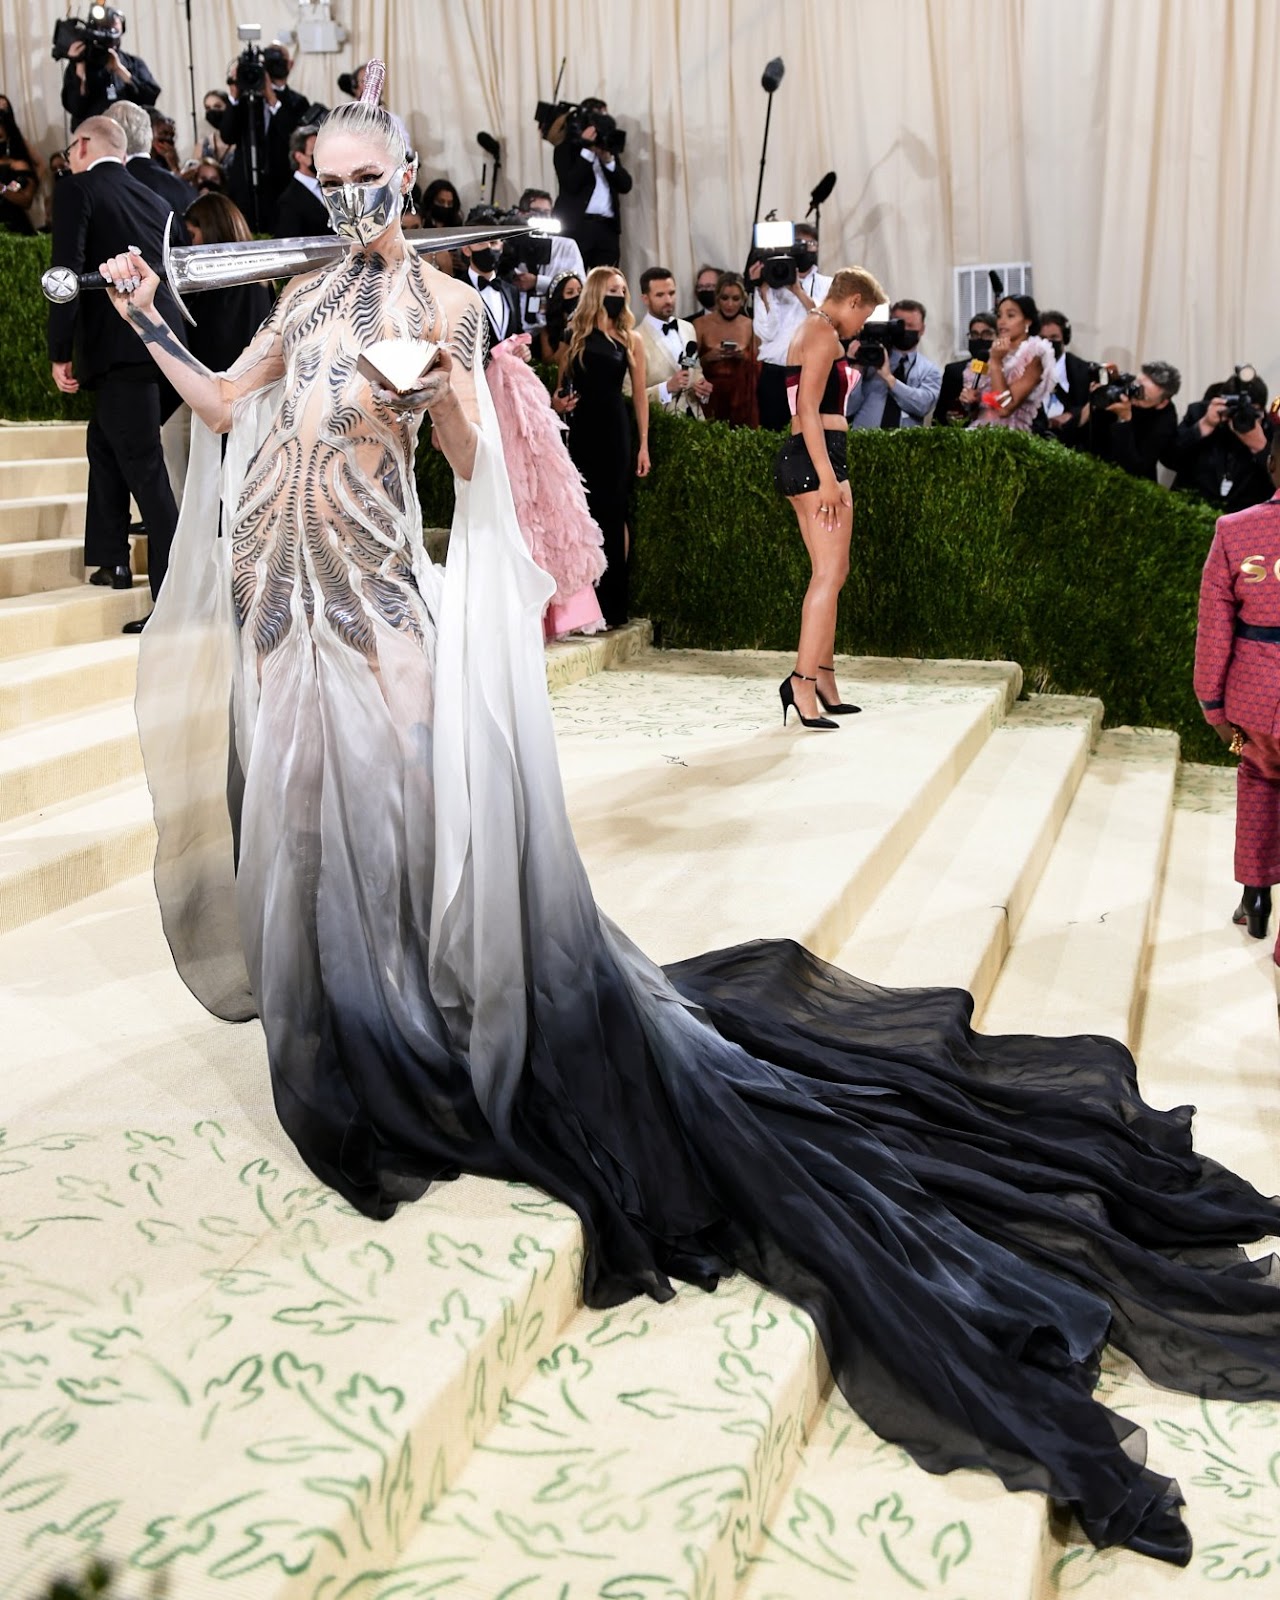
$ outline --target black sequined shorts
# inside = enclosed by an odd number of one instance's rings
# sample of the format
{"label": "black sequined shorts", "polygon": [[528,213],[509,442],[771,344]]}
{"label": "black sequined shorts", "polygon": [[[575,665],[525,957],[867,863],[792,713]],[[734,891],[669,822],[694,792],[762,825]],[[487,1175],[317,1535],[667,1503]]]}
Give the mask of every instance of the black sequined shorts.
{"label": "black sequined shorts", "polygon": [[[795,434],[790,437],[778,452],[774,465],[774,483],[779,492],[788,498],[818,489],[819,484],[818,475],[814,467],[803,434]],[[847,430],[825,428],[824,433],[828,455],[838,483],[848,480],[847,457]]]}

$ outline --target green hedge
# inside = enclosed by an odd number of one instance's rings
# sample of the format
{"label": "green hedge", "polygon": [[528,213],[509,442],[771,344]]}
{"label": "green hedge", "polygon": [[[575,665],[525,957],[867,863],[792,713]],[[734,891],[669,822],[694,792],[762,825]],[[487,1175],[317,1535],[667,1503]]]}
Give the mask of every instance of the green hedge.
{"label": "green hedge", "polygon": [[0,231],[0,281],[4,286],[4,302],[0,312],[0,417],[7,419],[52,421],[85,420],[91,412],[88,395],[63,396],[53,383],[47,351],[47,304],[39,285],[40,276],[50,266],[50,241],[48,236],[20,237]]}
{"label": "green hedge", "polygon": [[[851,434],[849,451],[855,518],[851,574],[841,603],[838,651],[928,657],[1008,658],[1023,665],[1028,688],[1099,696],[1109,721],[1175,728],[1187,759],[1221,761],[1225,750],[1201,719],[1191,688],[1198,578],[1215,522],[1211,508],[1048,443],[995,430],[925,429]],[[771,485],[778,436],[658,415],[652,422],[653,473],[637,487],[633,592],[636,612],[651,618],[662,644],[699,648],[794,648],[808,565],[790,510]],[[50,259],[48,238],[22,239],[0,233],[0,273],[8,291],[0,315],[0,416],[15,420],[84,417],[86,397],[63,398],[51,383],[45,343],[46,306],[37,282]],[[453,484],[444,459],[425,447],[419,455],[419,483],[427,525],[446,526],[452,516]]]}
{"label": "green hedge", "polygon": [[[1110,723],[1166,727],[1180,732],[1185,759],[1221,763],[1225,748],[1203,722],[1191,688],[1199,573],[1214,530],[1214,512],[1205,505],[1038,439],[997,430],[924,429],[850,434],[850,472],[855,508],[851,570],[841,603],[837,651],[859,654],[1016,660],[1029,690],[1098,696]],[[809,565],[791,511],[772,486],[772,462],[781,436],[656,415],[650,428],[653,472],[637,489],[632,609],[653,620],[658,641],[668,647],[793,650]],[[447,525],[452,509],[452,480],[439,454],[423,452],[418,471],[428,525]]]}

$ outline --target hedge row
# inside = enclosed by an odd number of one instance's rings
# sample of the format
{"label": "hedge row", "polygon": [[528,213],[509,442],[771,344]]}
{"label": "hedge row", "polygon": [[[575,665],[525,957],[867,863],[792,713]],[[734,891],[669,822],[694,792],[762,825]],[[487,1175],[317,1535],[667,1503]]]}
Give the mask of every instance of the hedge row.
{"label": "hedge row", "polygon": [[[1221,761],[1224,749],[1201,719],[1191,689],[1198,576],[1214,528],[1211,508],[1040,440],[988,430],[925,429],[851,434],[850,475],[856,504],[852,565],[841,607],[838,651],[924,657],[1008,658],[1022,663],[1029,688],[1100,697],[1109,721],[1175,728],[1187,759]],[[794,647],[808,563],[791,514],[771,484],[777,435],[655,415],[652,426],[653,473],[636,490],[633,597],[636,611],[651,618],[662,644],[710,649]],[[46,307],[37,282],[49,259],[48,240],[0,235],[0,279],[8,289],[0,313],[0,417],[48,420],[87,415],[86,397],[63,398],[51,384],[45,342]],[[439,453],[421,450],[418,477],[427,525],[448,525],[453,502],[452,479]]]}
{"label": "hedge row", "polygon": [[[1210,507],[1039,439],[992,430],[926,429],[851,433],[849,456],[856,515],[850,576],[842,598],[836,650],[856,654],[1015,660],[1022,665],[1028,690],[1098,696],[1105,704],[1108,723],[1174,728],[1182,737],[1184,759],[1221,762],[1224,748],[1204,723],[1191,690],[1199,575],[1215,524]],[[656,414],[651,427],[652,474],[636,487],[633,609],[653,620],[658,640],[669,647],[793,650],[809,565],[792,514],[772,485],[772,462],[780,436]],[[418,470],[427,523],[448,524],[453,488],[446,465],[435,453],[423,452]]]}
{"label": "hedge row", "polygon": [[50,241],[48,236],[22,237],[0,231],[0,281],[5,287],[0,313],[0,415],[3,419],[52,421],[85,420],[91,412],[88,395],[63,396],[52,383],[46,338],[48,305],[39,286],[40,275],[50,266]]}

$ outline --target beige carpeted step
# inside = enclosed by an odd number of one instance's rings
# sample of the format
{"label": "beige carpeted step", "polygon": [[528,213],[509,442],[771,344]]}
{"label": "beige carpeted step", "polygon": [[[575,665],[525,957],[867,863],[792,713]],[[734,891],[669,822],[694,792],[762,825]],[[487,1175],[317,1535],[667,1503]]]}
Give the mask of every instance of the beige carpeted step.
{"label": "beige carpeted step", "polygon": [[0,459],[0,502],[13,499],[54,496],[66,494],[82,494],[86,491],[88,478],[88,462],[84,456],[65,455],[41,459]]}
{"label": "beige carpeted step", "polygon": [[0,599],[16,598],[63,588],[84,578],[83,538],[60,538],[0,544]]}
{"label": "beige carpeted step", "polygon": [[65,714],[131,696],[135,688],[138,642],[136,636],[122,636],[76,645],[68,645],[0,661],[0,733],[47,718]]}
{"label": "beige carpeted step", "polygon": [[[777,685],[786,672],[785,658],[773,655],[660,652],[588,683],[556,711],[561,756],[576,837],[590,865],[596,898],[628,931],[656,960],[673,961],[742,937],[788,933],[827,958],[834,954],[1003,716],[1021,681],[1009,664],[911,663],[854,658],[841,663],[842,682],[865,710],[832,733],[782,726]],[[688,907],[681,919],[670,917],[672,903]]]}
{"label": "beige carpeted step", "polygon": [[130,876],[150,869],[156,844],[149,796],[145,785],[135,779],[53,807],[0,824],[0,933],[47,915]]}
{"label": "beige carpeted step", "polygon": [[54,496],[40,496],[0,501],[0,545],[49,539],[74,539],[83,537],[86,495],[80,493]]}
{"label": "beige carpeted step", "polygon": [[836,966],[886,986],[961,987],[971,991],[979,1008],[986,1001],[1075,794],[1103,715],[1100,701],[1036,696],[1018,703],[988,741],[908,857],[834,959]]}
{"label": "beige carpeted step", "polygon": [[0,422],[0,461],[35,460],[84,456],[86,427],[85,423],[54,423],[28,424]]}
{"label": "beige carpeted step", "polygon": [[132,700],[118,700],[45,720],[0,734],[0,823],[41,810],[141,775],[142,758]]}
{"label": "beige carpeted step", "polygon": [[20,594],[0,600],[0,662],[61,647],[116,637],[125,623],[147,615],[151,608],[151,595],[145,582],[135,581],[131,590],[117,591],[83,583],[33,594]]}
{"label": "beige carpeted step", "polygon": [[988,1033],[1032,1032],[1051,1035],[1095,1031],[1135,1044],[1140,1026],[1144,972],[1171,818],[1178,751],[1177,735],[1159,730],[1115,729],[1101,735],[1051,857],[978,1025]]}

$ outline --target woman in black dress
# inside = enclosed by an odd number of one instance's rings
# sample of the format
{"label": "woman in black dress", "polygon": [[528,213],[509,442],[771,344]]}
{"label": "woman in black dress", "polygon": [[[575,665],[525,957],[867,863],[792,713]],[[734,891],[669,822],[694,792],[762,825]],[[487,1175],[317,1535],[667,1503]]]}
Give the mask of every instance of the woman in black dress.
{"label": "woman in black dress", "polygon": [[[196,325],[188,329],[188,347],[211,371],[225,371],[237,361],[271,309],[272,299],[269,287],[261,282],[195,292],[190,297]],[[192,244],[207,244],[246,241],[252,237],[246,220],[237,206],[223,194],[204,193],[187,208],[184,219]]]}
{"label": "woman in black dress", "polygon": [[570,384],[579,401],[569,415],[568,450],[586,485],[591,514],[601,529],[608,568],[596,586],[601,609],[608,627],[622,626],[629,618],[628,568],[630,549],[628,518],[632,464],[630,430],[622,387],[629,374],[638,432],[637,477],[648,475],[648,403],[643,346],[629,307],[626,279],[616,268],[600,266],[588,273],[573,319],[571,336],[558,361],[561,390]]}

